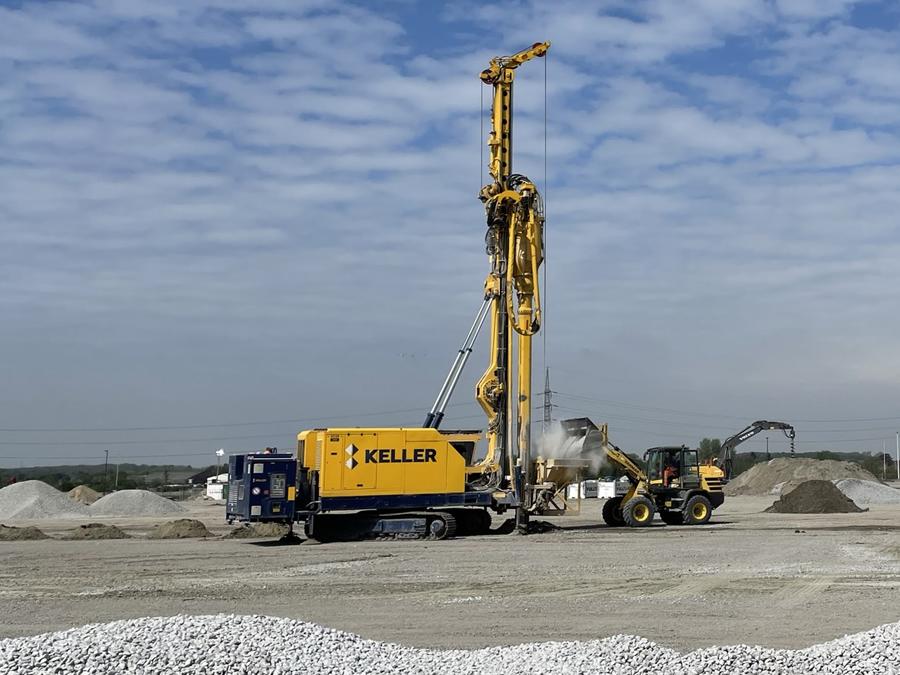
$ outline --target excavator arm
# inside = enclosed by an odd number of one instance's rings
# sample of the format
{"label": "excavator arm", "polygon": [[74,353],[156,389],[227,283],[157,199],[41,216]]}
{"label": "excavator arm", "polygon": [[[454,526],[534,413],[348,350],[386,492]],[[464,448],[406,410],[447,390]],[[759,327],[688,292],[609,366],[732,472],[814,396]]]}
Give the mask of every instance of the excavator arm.
{"label": "excavator arm", "polygon": [[733,473],[735,449],[741,443],[764,431],[773,430],[781,430],[791,442],[791,453],[794,453],[795,428],[786,422],[759,420],[749,425],[745,428],[727,439],[722,443],[719,456],[714,463],[724,472],[724,479],[729,481]]}

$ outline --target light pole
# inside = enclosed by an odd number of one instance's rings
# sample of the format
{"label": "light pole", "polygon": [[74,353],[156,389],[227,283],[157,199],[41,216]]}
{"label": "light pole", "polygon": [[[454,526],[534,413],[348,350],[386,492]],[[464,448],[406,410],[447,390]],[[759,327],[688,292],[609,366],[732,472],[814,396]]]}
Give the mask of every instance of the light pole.
{"label": "light pole", "polygon": [[223,457],[225,453],[224,449],[220,448],[215,453],[217,457],[216,472],[216,480],[218,483],[218,477],[220,474],[220,465],[221,457]]}

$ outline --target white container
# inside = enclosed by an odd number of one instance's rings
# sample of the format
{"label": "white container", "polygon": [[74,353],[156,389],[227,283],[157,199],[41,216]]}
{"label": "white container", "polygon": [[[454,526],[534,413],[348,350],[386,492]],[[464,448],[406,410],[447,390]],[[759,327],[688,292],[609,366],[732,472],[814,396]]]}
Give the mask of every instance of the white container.
{"label": "white container", "polygon": [[630,484],[627,480],[607,481],[598,481],[597,497],[601,499],[610,499],[616,497],[624,496],[630,488]]}
{"label": "white container", "polygon": [[224,500],[224,488],[228,481],[228,474],[224,473],[207,479],[206,496],[213,499],[220,500]]}
{"label": "white container", "polygon": [[[583,498],[598,498],[598,481],[594,480],[585,480],[580,483],[581,492],[580,497]],[[568,485],[566,495],[567,499],[577,499],[579,496],[579,484],[577,483]]]}
{"label": "white container", "polygon": [[212,499],[220,500],[224,500],[224,490],[225,484],[221,483],[208,483],[206,489],[206,496]]}
{"label": "white container", "polygon": [[598,497],[602,499],[607,499],[615,497],[617,494],[616,489],[617,485],[616,481],[598,481]]}

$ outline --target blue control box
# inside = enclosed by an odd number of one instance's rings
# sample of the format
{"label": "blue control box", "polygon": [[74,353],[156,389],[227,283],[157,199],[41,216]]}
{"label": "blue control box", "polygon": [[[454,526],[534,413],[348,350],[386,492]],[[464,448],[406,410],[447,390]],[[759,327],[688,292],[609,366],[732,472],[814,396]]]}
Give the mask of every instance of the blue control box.
{"label": "blue control box", "polygon": [[241,455],[232,455],[229,459],[229,490],[226,506],[226,518],[229,523],[236,521],[245,522],[280,522],[289,523],[293,521],[295,512],[297,461],[291,454],[263,453],[252,453]]}

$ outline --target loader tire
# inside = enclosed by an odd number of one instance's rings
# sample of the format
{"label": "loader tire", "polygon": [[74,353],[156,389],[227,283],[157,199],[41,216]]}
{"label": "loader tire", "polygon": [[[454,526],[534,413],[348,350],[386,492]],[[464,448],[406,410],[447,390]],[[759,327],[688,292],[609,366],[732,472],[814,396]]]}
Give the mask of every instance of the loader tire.
{"label": "loader tire", "polygon": [[661,519],[668,525],[680,525],[684,524],[683,515],[682,511],[664,510],[660,510],[659,513]]}
{"label": "loader tire", "polygon": [[621,504],[622,500],[621,496],[606,500],[602,508],[602,516],[604,521],[611,527],[620,527],[626,525],[622,516]]}
{"label": "loader tire", "polygon": [[652,501],[646,497],[642,496],[636,496],[627,502],[622,509],[622,514],[625,524],[631,527],[647,527],[651,525],[655,511],[655,507]]}
{"label": "loader tire", "polygon": [[712,513],[712,505],[708,498],[702,495],[695,495],[687,501],[684,507],[683,516],[684,523],[688,525],[700,525],[708,522]]}

